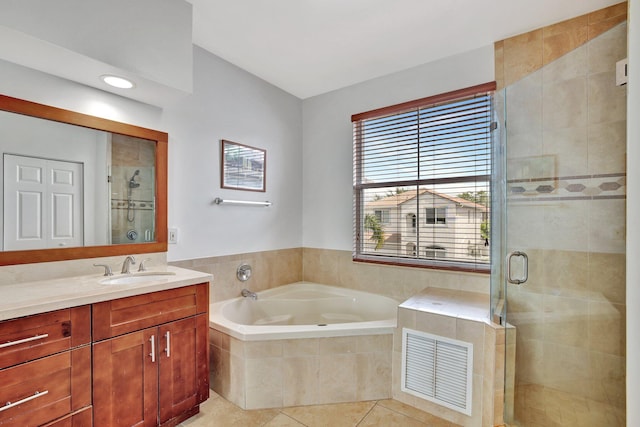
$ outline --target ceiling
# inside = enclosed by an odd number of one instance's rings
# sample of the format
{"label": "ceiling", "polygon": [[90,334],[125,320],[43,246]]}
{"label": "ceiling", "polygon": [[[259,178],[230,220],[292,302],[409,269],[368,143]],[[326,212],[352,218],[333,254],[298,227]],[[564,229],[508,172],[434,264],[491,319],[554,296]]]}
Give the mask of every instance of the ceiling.
{"label": "ceiling", "polygon": [[620,0],[292,0],[186,0],[193,4],[193,43],[302,99],[492,44],[496,41],[615,4]]}

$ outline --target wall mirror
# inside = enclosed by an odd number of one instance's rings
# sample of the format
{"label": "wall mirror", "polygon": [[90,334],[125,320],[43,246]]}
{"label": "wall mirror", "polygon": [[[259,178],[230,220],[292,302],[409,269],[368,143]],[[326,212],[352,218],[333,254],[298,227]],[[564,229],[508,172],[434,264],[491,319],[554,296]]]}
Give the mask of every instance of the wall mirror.
{"label": "wall mirror", "polygon": [[0,265],[7,265],[167,251],[167,134],[157,131],[0,95],[0,137],[2,197],[0,201],[0,214],[2,218]]}

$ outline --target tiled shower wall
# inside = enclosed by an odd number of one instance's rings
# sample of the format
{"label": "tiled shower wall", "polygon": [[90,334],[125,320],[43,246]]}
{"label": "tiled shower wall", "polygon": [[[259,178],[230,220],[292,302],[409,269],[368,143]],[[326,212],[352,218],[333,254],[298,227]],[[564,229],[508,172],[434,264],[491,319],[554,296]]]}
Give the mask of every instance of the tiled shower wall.
{"label": "tiled shower wall", "polygon": [[[505,89],[507,144],[509,250],[523,250],[529,254],[529,281],[521,286],[510,285],[507,291],[508,321],[517,328],[516,363],[516,419],[521,422],[554,425],[561,416],[578,417],[562,425],[624,425],[625,379],[625,302],[626,88],[615,86],[615,63],[626,57],[626,3],[496,43],[496,78]],[[545,402],[552,391],[565,393],[577,402],[592,402],[606,409],[581,421],[581,411],[550,413]]]}

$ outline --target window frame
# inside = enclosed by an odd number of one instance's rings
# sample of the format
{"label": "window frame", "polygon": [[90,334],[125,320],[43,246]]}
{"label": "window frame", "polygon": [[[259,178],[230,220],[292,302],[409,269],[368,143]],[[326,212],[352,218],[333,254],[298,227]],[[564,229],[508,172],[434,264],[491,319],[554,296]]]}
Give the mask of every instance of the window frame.
{"label": "window frame", "polygon": [[[353,217],[354,239],[353,262],[360,262],[448,270],[482,273],[490,273],[491,263],[469,263],[451,260],[445,261],[434,259],[407,258],[391,255],[372,255],[363,253],[363,242],[361,238],[363,214],[362,209],[362,195],[367,186],[358,182],[362,174],[362,147],[358,142],[356,134],[361,130],[357,126],[362,124],[363,120],[379,118],[384,116],[403,113],[414,109],[427,108],[433,105],[460,101],[471,97],[492,95],[496,89],[496,81],[428,97],[352,115],[351,119],[354,124],[354,176],[353,187],[354,213]],[[421,222],[425,222],[422,226],[433,227],[447,227],[445,210],[445,222],[434,224],[426,224],[426,221],[418,221],[418,229]],[[397,183],[388,182],[383,185],[393,188]],[[421,248],[417,248],[418,254]]]}

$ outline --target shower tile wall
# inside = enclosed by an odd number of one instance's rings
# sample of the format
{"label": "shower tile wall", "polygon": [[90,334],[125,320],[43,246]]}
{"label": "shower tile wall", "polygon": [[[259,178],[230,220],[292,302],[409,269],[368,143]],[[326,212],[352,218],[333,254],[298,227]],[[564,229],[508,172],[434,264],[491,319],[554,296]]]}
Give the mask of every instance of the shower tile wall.
{"label": "shower tile wall", "polygon": [[[508,321],[517,328],[516,419],[527,425],[624,425],[625,387],[625,300],[626,88],[615,86],[615,62],[626,57],[626,2],[618,5],[496,44],[496,69],[499,81],[506,85],[509,250],[523,250],[529,254],[529,281],[521,287],[510,285],[507,291]],[[553,413],[553,407],[544,404],[550,395],[559,393],[566,399],[600,408],[599,412],[579,411]],[[510,65],[522,60],[522,65],[514,68]],[[562,42],[552,35],[563,34]]]}
{"label": "shower tile wall", "polygon": [[[113,134],[111,148],[112,153],[111,176],[111,240],[113,244],[155,241],[155,236],[155,170],[153,166],[155,162],[155,143],[150,141]],[[140,171],[134,179],[140,186],[129,190],[129,182],[136,171]],[[136,234],[128,233],[132,231]]]}

